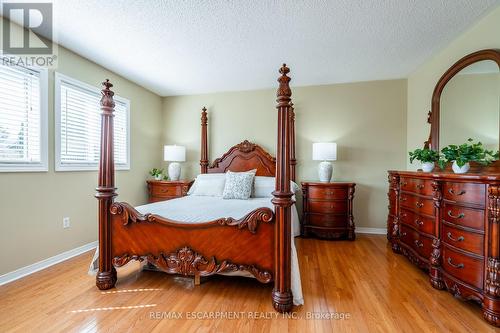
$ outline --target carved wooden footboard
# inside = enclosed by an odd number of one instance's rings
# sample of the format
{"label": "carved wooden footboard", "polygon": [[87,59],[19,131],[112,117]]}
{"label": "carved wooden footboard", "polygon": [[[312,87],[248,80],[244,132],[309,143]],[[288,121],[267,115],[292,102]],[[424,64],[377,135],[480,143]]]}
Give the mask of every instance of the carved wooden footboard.
{"label": "carved wooden footboard", "polygon": [[118,267],[123,266],[131,260],[147,261],[166,273],[177,274],[188,276],[207,276],[215,274],[239,271],[245,271],[253,275],[259,282],[268,283],[272,281],[274,265],[273,257],[274,253],[273,244],[274,227],[272,210],[268,208],[257,208],[240,219],[224,218],[202,223],[184,223],[170,220],[160,216],[149,214],[143,215],[126,203],[114,203],[111,207],[111,235],[113,266]]}

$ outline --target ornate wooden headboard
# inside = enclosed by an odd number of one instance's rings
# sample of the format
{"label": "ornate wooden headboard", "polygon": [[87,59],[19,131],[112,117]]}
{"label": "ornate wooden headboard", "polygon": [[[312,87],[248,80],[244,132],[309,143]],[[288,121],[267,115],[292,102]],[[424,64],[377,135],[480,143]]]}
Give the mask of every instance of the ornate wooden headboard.
{"label": "ornate wooden headboard", "polygon": [[[207,110],[204,106],[202,110],[201,123],[202,129],[201,134],[202,138],[201,143],[201,160],[200,158],[201,173],[223,173],[227,171],[239,172],[257,169],[256,176],[263,176],[274,177],[276,173],[276,159],[263,148],[256,144],[246,140],[232,147],[224,154],[219,158],[215,159],[212,164],[209,163],[208,156],[208,142],[207,127],[208,123]],[[295,115],[291,104],[290,122],[291,136],[290,140],[291,146],[290,152],[291,156],[290,161],[290,176],[291,180],[295,181],[295,164],[296,166],[295,151],[294,125]]]}

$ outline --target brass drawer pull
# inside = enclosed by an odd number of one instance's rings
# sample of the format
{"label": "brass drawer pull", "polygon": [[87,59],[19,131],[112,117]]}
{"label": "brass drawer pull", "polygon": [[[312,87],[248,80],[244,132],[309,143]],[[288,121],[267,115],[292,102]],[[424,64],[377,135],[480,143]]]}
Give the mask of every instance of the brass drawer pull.
{"label": "brass drawer pull", "polygon": [[418,247],[423,247],[423,243],[416,239],[417,240],[414,240],[415,245]]}
{"label": "brass drawer pull", "polygon": [[462,263],[458,264],[454,264],[453,265],[452,260],[449,256],[447,261],[449,265],[455,268],[460,269],[464,268],[464,264]]}
{"label": "brass drawer pull", "polygon": [[405,232],[401,232],[401,236],[405,236],[408,234]]}
{"label": "brass drawer pull", "polygon": [[424,224],[423,221],[417,219],[416,221],[415,219],[415,224],[418,226],[422,226]]}
{"label": "brass drawer pull", "polygon": [[403,181],[402,183],[401,181],[401,186],[403,186],[403,187],[407,185],[408,185],[408,183]]}
{"label": "brass drawer pull", "polygon": [[448,238],[453,241],[459,242],[464,241],[464,237],[462,236],[459,237],[455,239],[454,237],[453,239],[451,232],[448,232],[447,235]]}
{"label": "brass drawer pull", "polygon": [[416,205],[417,208],[421,208],[425,205],[421,202],[417,202]]}
{"label": "brass drawer pull", "polygon": [[401,199],[401,201],[407,201],[407,197],[402,196]]}
{"label": "brass drawer pull", "polygon": [[334,194],[334,192],[332,191],[328,191],[327,190],[326,195],[330,196]]}
{"label": "brass drawer pull", "polygon": [[426,186],[423,184],[418,184],[417,183],[416,188],[420,190],[424,188]]}
{"label": "brass drawer pull", "polygon": [[447,213],[449,217],[456,219],[460,219],[465,217],[465,214],[463,213],[459,213],[461,214],[454,216],[456,215],[453,215],[451,210],[449,210],[448,213]]}
{"label": "brass drawer pull", "polygon": [[467,192],[463,190],[459,191],[461,192],[455,193],[456,192],[452,189],[454,188],[450,188],[448,191],[451,195],[455,195],[460,196],[465,194]]}

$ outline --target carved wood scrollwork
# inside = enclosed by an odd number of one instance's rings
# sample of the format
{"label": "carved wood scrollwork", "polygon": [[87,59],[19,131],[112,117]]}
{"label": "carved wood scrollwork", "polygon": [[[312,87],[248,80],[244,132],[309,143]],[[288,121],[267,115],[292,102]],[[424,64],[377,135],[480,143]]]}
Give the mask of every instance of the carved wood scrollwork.
{"label": "carved wood scrollwork", "polygon": [[485,292],[490,295],[494,297],[500,297],[500,260],[495,258],[488,258],[486,270],[487,270],[486,276],[485,287]]}
{"label": "carved wood scrollwork", "polygon": [[113,263],[116,267],[120,267],[132,260],[147,261],[163,271],[170,274],[180,274],[186,276],[192,276],[196,275],[203,276],[207,276],[222,273],[241,271],[245,271],[253,275],[260,283],[268,283],[272,281],[272,276],[271,272],[260,269],[252,265],[244,265],[236,264],[226,260],[219,263],[215,257],[208,259],[197,253],[192,249],[188,247],[183,247],[175,252],[168,254],[161,253],[157,256],[151,254],[143,255],[134,255],[126,254],[113,258]]}
{"label": "carved wood scrollwork", "polygon": [[500,246],[499,242],[500,202],[500,186],[496,185],[490,185],[488,188],[488,209],[489,231],[489,251],[486,270],[487,270],[485,284],[485,293],[486,293],[494,297],[500,297]]}
{"label": "carved wood scrollwork", "polygon": [[199,223],[190,223],[188,224],[166,218],[152,214],[141,214],[130,205],[122,202],[120,203],[114,203],[110,209],[111,214],[121,216],[124,226],[134,223],[158,223],[171,226],[175,226],[181,228],[190,228],[216,226],[236,226],[240,229],[247,228],[252,233],[256,233],[259,223],[269,223],[273,221],[274,215],[273,211],[269,208],[263,207],[254,210],[240,219],[228,218],[221,218],[211,221]]}

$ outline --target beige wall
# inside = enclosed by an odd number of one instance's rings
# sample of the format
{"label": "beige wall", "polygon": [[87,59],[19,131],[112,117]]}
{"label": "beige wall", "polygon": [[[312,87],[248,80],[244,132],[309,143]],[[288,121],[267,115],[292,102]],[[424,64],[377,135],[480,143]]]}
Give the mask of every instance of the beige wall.
{"label": "beige wall", "polygon": [[440,147],[444,147],[451,144],[461,144],[467,141],[468,137],[481,142],[489,149],[498,150],[499,142],[499,123],[500,109],[499,105],[500,89],[500,76],[497,72],[487,74],[475,74],[457,75],[448,83],[443,91],[441,98],[440,119]]}
{"label": "beige wall", "polygon": [[[421,66],[413,73],[408,77],[408,97],[407,120],[407,150],[409,151],[422,146],[429,134],[429,126],[426,122],[427,117],[427,113],[430,109],[433,89],[441,76],[446,70],[462,57],[468,54],[482,49],[493,48],[500,48],[500,7],[498,7],[474,26],[465,32],[435,56]],[[407,158],[407,168],[411,170],[417,168],[417,164],[411,165]]]}
{"label": "beige wall", "polygon": [[[338,143],[338,161],[334,162],[334,179],[358,183],[355,202],[355,217],[357,226],[384,228],[387,216],[387,170],[405,168],[406,132],[406,80],[384,81],[292,88],[296,114],[297,166],[298,180],[317,180],[317,162],[311,160],[313,142],[324,141],[334,141]],[[254,91],[221,93],[191,96],[167,97],[163,99],[163,144],[178,144],[187,146],[187,162],[183,164],[183,177],[191,178],[199,173],[200,145],[200,109],[205,105],[209,111],[209,140],[210,160],[220,156],[231,146],[245,139],[256,142],[274,154],[276,142],[276,128],[275,89]]]}
{"label": "beige wall", "polygon": [[[97,172],[54,172],[54,71],[50,70],[49,78],[49,172],[25,173],[0,173],[0,203],[1,221],[0,244],[0,275],[60,253],[97,240],[97,200],[93,197],[97,181]],[[58,72],[98,87],[104,78],[109,78],[114,85],[116,94],[131,100],[131,171],[117,171],[116,182],[120,199],[135,204],[145,203],[146,198],[145,180],[148,176],[148,170],[161,162],[161,98],[145,89],[61,47],[58,52]],[[62,217],[71,217],[71,228],[62,229]]]}

